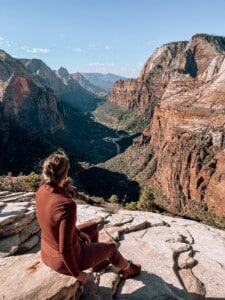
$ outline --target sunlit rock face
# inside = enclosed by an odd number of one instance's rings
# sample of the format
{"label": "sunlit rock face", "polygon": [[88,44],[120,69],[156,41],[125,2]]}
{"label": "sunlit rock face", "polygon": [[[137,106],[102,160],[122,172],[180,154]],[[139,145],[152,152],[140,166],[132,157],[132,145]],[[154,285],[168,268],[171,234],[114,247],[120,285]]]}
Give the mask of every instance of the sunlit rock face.
{"label": "sunlit rock face", "polygon": [[[134,144],[132,148],[126,151],[121,160],[128,161],[130,156],[134,158],[127,164],[123,164],[123,172],[130,173],[131,177],[144,184],[152,185],[163,193],[169,200],[175,211],[189,210],[189,215],[196,215],[196,203],[206,210],[210,211],[218,216],[225,216],[225,175],[224,171],[225,155],[225,127],[225,38],[197,33],[189,42],[181,42],[164,45],[155,51],[145,64],[138,78],[126,93],[122,93],[119,99],[120,89],[124,88],[130,82],[116,82],[110,100],[127,107],[129,102],[135,103],[135,109],[140,109],[140,113],[144,112],[152,115],[151,123],[144,131],[139,141]],[[128,171],[133,163],[136,167],[137,173]],[[141,89],[136,88],[138,84],[145,87],[145,91],[142,95]],[[131,97],[131,89],[135,93],[135,97]],[[142,152],[144,157],[140,158]]]}
{"label": "sunlit rock face", "polygon": [[51,132],[53,133],[64,128],[63,114],[59,103],[53,91],[42,84],[39,80],[26,70],[23,64],[18,60],[13,58],[4,52],[0,50],[0,98],[2,122],[4,125],[4,131],[10,133],[12,124],[19,130],[19,127],[31,129],[34,131]]}
{"label": "sunlit rock face", "polygon": [[0,151],[1,157],[0,168],[0,172],[19,172],[30,168],[31,162],[37,161],[44,151],[48,152],[52,149],[50,143],[48,143],[48,137],[53,135],[65,129],[65,110],[63,105],[59,100],[53,90],[45,85],[38,77],[30,72],[19,60],[12,57],[0,49]]}

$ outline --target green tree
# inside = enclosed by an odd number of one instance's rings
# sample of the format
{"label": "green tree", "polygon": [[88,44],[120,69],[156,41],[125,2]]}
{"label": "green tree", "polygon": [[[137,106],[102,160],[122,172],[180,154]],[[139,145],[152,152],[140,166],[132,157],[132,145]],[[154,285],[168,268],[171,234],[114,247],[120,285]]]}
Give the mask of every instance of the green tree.
{"label": "green tree", "polygon": [[152,188],[143,188],[141,191],[141,193],[139,199],[137,203],[137,209],[143,211],[153,211],[155,207],[154,199],[155,200],[154,194]]}

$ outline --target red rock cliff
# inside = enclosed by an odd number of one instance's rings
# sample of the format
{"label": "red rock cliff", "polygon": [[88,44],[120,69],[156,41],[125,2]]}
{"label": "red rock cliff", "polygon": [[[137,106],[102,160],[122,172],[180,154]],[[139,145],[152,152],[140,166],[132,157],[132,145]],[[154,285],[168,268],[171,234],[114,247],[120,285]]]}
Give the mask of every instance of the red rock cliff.
{"label": "red rock cliff", "polygon": [[1,50],[0,55],[1,62],[0,73],[0,100],[2,120],[2,124],[4,124],[4,128],[9,134],[11,125],[17,126],[18,130],[21,126],[24,130],[27,126],[28,131],[32,130],[37,132],[41,130],[41,132],[49,132],[53,133],[60,129],[64,129],[63,112],[57,99],[53,91],[43,86],[41,82],[27,72],[23,65],[18,60],[14,59]]}
{"label": "red rock cliff", "polygon": [[138,78],[136,79],[120,80],[115,83],[109,95],[109,101],[117,103],[119,106],[130,109],[136,109],[140,114],[147,113],[152,115],[156,104],[158,103],[166,88],[171,77],[178,70],[181,72],[186,72],[185,68],[186,62],[189,58],[185,58],[184,52],[188,42],[178,42],[165,45],[157,49],[145,64]]}
{"label": "red rock cliff", "polygon": [[[137,142],[118,159],[127,163],[119,163],[128,175],[145,185],[152,185],[166,195],[174,209],[180,212],[189,210],[188,215],[196,216],[196,204],[204,209],[214,213],[218,216],[225,216],[225,100],[225,38],[198,34],[194,36],[190,42],[176,43],[165,45],[157,50],[145,65],[138,80],[145,84],[149,92],[148,96],[151,103],[153,93],[156,99],[154,112],[151,123],[144,131],[139,142]],[[154,78],[158,78],[157,88],[152,84]],[[132,92],[128,92],[127,98],[123,98],[126,103]],[[114,87],[123,86],[119,81]],[[152,74],[155,69],[156,75]],[[118,103],[119,95],[116,99]]]}
{"label": "red rock cliff", "polygon": [[195,35],[187,46],[186,53],[191,53],[193,61],[188,67],[195,70],[195,77],[185,74],[176,74],[170,81],[162,97],[158,106],[155,110],[154,116],[150,125],[143,133],[143,137],[148,138],[155,154],[154,158],[157,159],[157,167],[153,175],[150,180],[155,186],[160,187],[169,198],[178,200],[181,206],[186,204],[191,199],[201,203],[206,203],[209,210],[213,211],[220,216],[225,216],[225,204],[224,200],[225,190],[225,177],[224,173],[225,153],[225,54],[225,38]]}

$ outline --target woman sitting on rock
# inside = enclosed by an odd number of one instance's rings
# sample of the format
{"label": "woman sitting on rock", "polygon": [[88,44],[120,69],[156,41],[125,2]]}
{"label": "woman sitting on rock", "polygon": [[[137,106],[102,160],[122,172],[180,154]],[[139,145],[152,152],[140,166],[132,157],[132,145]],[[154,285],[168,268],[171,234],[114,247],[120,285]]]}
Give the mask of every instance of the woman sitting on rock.
{"label": "woman sitting on rock", "polygon": [[112,242],[108,243],[98,242],[98,224],[93,222],[86,223],[81,225],[76,225],[77,215],[77,207],[76,202],[72,200],[71,191],[75,193],[77,189],[68,184],[69,159],[63,150],[58,150],[50,155],[44,162],[42,171],[43,183],[38,190],[36,194],[36,204],[37,216],[41,229],[41,254],[43,262],[48,266],[57,272],[70,275],[76,277],[82,284],[86,284],[88,280],[88,274],[82,271],[93,267],[93,271],[97,271],[111,263],[120,269],[121,277],[125,279],[136,276],[141,270],[141,266],[126,260],[117,249],[116,244]]}

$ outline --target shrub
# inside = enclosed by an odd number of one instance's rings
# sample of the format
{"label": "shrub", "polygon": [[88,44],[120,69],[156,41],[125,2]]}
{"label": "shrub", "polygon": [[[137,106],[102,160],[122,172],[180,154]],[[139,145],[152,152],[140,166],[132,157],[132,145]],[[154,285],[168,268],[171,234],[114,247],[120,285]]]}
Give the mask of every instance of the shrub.
{"label": "shrub", "polygon": [[41,177],[40,175],[35,173],[36,172],[31,172],[28,176],[24,176],[24,181],[25,187],[27,191],[36,191],[40,185],[41,181]]}
{"label": "shrub", "polygon": [[102,197],[92,196],[90,197],[91,201],[95,204],[102,205],[106,202],[105,201]]}
{"label": "shrub", "polygon": [[15,177],[10,173],[8,173],[8,175],[0,177],[0,190],[7,190],[13,192],[23,192],[36,191],[40,184],[41,180],[41,176],[33,172],[32,172],[28,175],[20,175]]}
{"label": "shrub", "polygon": [[117,195],[113,194],[112,194],[110,198],[109,197],[108,202],[113,203],[119,203],[119,199]]}
{"label": "shrub", "polygon": [[125,209],[132,210],[137,210],[137,202],[129,202],[131,203],[126,203],[125,208]]}
{"label": "shrub", "polygon": [[153,211],[155,207],[154,198],[155,200],[153,189],[149,187],[147,188],[143,188],[141,191],[141,193],[139,199],[137,203],[137,209],[143,211]]}

